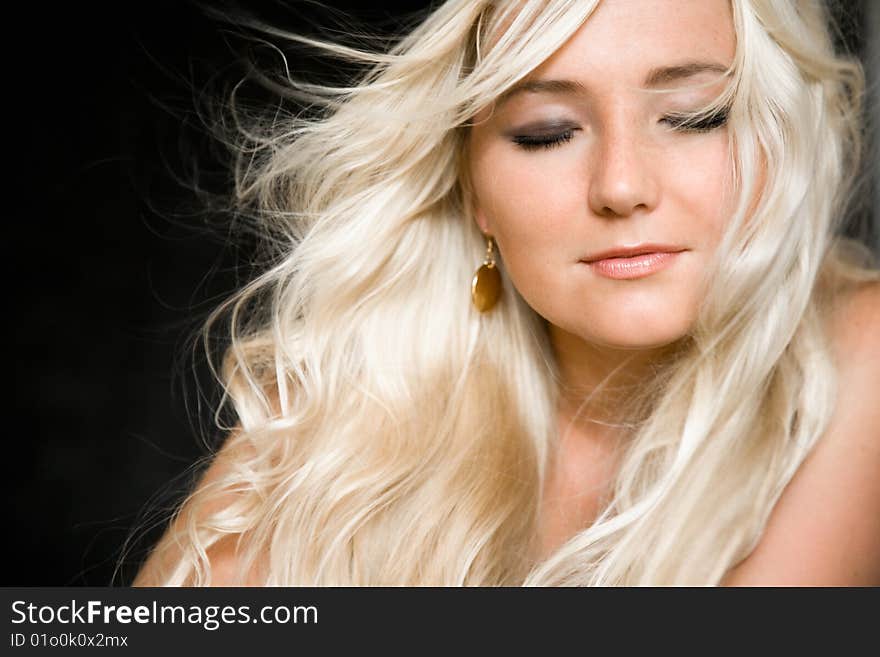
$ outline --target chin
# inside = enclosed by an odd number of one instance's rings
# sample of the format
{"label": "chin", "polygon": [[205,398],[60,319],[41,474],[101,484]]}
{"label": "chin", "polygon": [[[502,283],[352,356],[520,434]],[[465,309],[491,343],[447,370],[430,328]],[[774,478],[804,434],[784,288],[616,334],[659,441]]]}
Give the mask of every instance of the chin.
{"label": "chin", "polygon": [[594,324],[587,329],[575,332],[586,341],[600,347],[627,350],[648,350],[662,348],[673,344],[688,336],[691,323],[686,321],[676,322],[655,322],[634,321],[630,322],[617,322],[609,326]]}
{"label": "chin", "polygon": [[651,335],[601,336],[604,338],[601,342],[597,340],[589,340],[598,346],[615,349],[637,351],[658,349],[672,345],[688,335],[685,333],[672,335]]}

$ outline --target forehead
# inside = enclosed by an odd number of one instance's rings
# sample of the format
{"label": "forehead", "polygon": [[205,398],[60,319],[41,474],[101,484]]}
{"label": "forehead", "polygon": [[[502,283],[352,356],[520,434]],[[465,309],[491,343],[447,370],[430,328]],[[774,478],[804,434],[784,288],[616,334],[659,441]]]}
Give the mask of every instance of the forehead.
{"label": "forehead", "polygon": [[570,39],[527,77],[569,77],[592,76],[608,79],[644,79],[644,72],[656,66],[697,61],[713,61],[727,66],[734,57],[736,42],[730,0],[601,0],[592,14]]}

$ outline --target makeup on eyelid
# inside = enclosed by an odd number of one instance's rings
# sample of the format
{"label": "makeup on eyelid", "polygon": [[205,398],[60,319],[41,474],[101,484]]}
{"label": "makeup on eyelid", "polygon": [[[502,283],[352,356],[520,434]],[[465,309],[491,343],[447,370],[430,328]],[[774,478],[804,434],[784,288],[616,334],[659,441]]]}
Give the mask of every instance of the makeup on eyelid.
{"label": "makeup on eyelid", "polygon": [[[564,127],[568,125],[560,122],[543,126],[545,130],[536,130],[536,134],[517,134],[518,130],[514,131],[510,138],[516,144],[526,150],[533,150],[541,148],[551,148],[571,140],[575,132],[582,129],[578,127]],[[729,111],[725,109],[702,117],[686,113],[674,113],[663,115],[659,121],[666,124],[674,131],[685,133],[702,133],[709,132],[726,124]],[[549,132],[554,129],[564,128],[561,132]]]}
{"label": "makeup on eyelid", "polygon": [[[694,133],[709,132],[726,124],[729,112],[729,108],[721,108],[710,114],[701,116],[702,109],[708,106],[711,101],[701,94],[694,95],[685,87],[683,96],[677,96],[672,104],[681,108],[660,113],[658,123],[665,124],[674,131],[685,133]],[[571,140],[575,131],[582,130],[578,121],[563,118],[556,119],[528,121],[504,132],[504,136],[525,150],[534,150],[542,148],[551,148]]]}
{"label": "makeup on eyelid", "polygon": [[[730,192],[736,181],[731,166],[732,144],[726,129],[729,80],[725,74],[735,61],[736,41],[727,0],[676,0],[675,20],[671,20],[665,0],[623,0],[599,3],[595,12],[561,49],[513,86],[504,103],[488,103],[474,122],[468,143],[468,174],[472,183],[474,219],[482,233],[493,236],[510,282],[525,302],[546,321],[553,335],[570,335],[594,350],[654,350],[686,336],[698,317],[707,274],[731,211]],[[649,19],[653,29],[642,33],[638,51],[620,49],[621,39]],[[688,29],[681,28],[683,14],[688,15]]]}

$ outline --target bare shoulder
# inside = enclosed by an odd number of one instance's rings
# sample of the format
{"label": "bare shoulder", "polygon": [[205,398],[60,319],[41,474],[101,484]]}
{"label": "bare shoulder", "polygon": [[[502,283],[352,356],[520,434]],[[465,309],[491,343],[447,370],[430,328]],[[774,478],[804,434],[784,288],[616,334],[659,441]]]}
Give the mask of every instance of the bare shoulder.
{"label": "bare shoulder", "polygon": [[[235,497],[235,492],[212,493],[220,481],[230,472],[237,460],[251,454],[247,447],[228,438],[223,448],[215,456],[193,490],[206,492],[205,501],[194,508],[189,499],[182,507],[139,571],[132,585],[138,587],[163,586],[179,561],[182,553],[178,541],[185,540],[184,527],[194,515],[196,521],[228,506]],[[237,579],[237,568],[239,561],[236,549],[236,535],[230,535],[215,543],[206,551],[211,568],[211,586],[231,586],[239,583]],[[243,584],[254,585],[254,581],[247,581]],[[189,585],[189,578],[182,585]]]}
{"label": "bare shoulder", "polygon": [[725,577],[723,584],[742,585],[880,586],[880,402],[880,283],[864,283],[849,291],[839,299],[828,324],[832,352],[838,375],[838,395],[834,412],[827,430],[784,491],[755,550]]}
{"label": "bare shoulder", "polygon": [[878,338],[876,334],[865,334],[872,328],[876,329],[880,318],[880,281],[870,281],[854,285],[839,294],[831,315],[829,319],[829,333],[835,348],[865,346],[873,339],[875,348],[878,343]]}

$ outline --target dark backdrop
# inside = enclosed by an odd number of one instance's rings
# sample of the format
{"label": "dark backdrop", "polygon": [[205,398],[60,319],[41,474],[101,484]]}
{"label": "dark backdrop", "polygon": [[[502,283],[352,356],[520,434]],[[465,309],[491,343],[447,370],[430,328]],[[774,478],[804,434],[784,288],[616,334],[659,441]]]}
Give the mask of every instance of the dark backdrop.
{"label": "dark backdrop", "polygon": [[[7,23],[4,61],[6,196],[4,251],[15,304],[5,310],[8,323],[13,324],[14,402],[8,416],[5,500],[10,513],[3,585],[109,585],[122,544],[147,504],[171,504],[190,480],[182,472],[204,451],[194,413],[193,383],[185,343],[210,308],[247,275],[248,241],[236,248],[224,245],[222,225],[196,212],[202,206],[181,181],[192,182],[191,158],[198,157],[201,176],[216,188],[224,179],[211,173],[219,165],[193,111],[193,89],[219,90],[240,77],[241,44],[191,2],[138,2],[19,5],[20,17]],[[278,2],[242,3],[250,11],[292,29],[315,30],[296,17],[330,19],[330,13],[298,1],[291,12]],[[389,3],[367,10],[358,2],[326,2],[328,6],[353,12],[376,29],[393,25],[400,11],[416,11],[428,2]],[[134,563],[161,528],[157,527],[136,546],[130,560]],[[120,572],[113,583],[129,583],[134,567]]]}
{"label": "dark backdrop", "polygon": [[[196,213],[195,198],[175,177],[192,180],[188,161],[198,156],[209,186],[222,184],[223,177],[210,174],[218,164],[192,113],[191,88],[218,89],[237,78],[237,45],[194,4],[140,1],[105,4],[63,3],[56,7],[19,3],[17,19],[7,21],[3,45],[6,183],[3,250],[14,301],[4,314],[13,328],[14,398],[5,435],[5,499],[10,516],[3,585],[98,585],[130,583],[138,559],[163,528],[148,530],[130,553],[130,565],[112,578],[121,547],[146,505],[172,505],[190,480],[181,474],[205,451],[183,390],[195,387],[185,349],[186,339],[211,307],[248,274],[249,245],[225,246],[219,225]],[[293,11],[269,1],[243,4],[261,16],[297,30],[311,30],[302,16],[328,17],[313,5],[295,1]],[[429,5],[413,0],[366,9],[358,2],[326,2],[378,27],[394,27],[396,15]],[[854,49],[864,48],[864,14],[859,3],[848,1],[847,38]]]}

